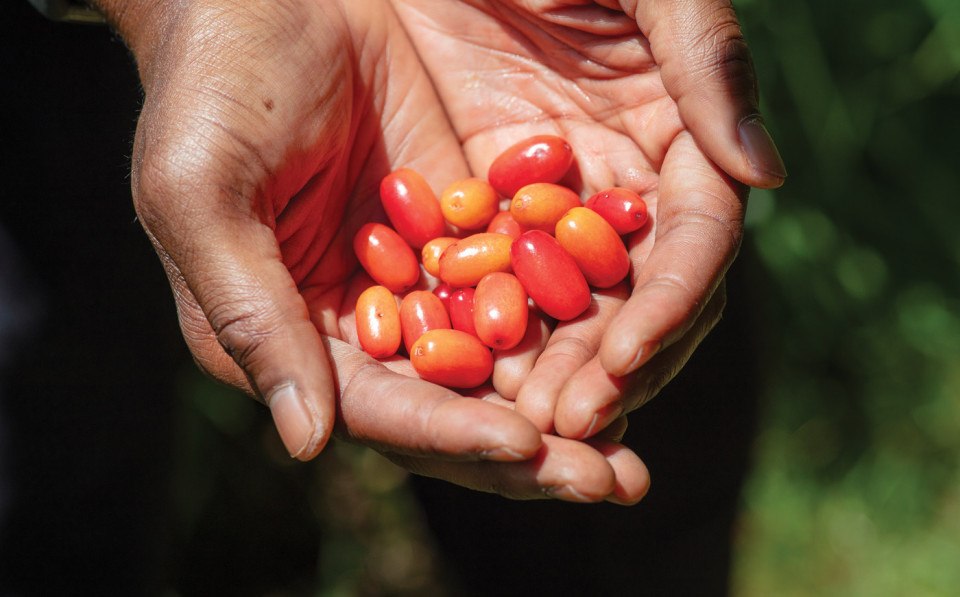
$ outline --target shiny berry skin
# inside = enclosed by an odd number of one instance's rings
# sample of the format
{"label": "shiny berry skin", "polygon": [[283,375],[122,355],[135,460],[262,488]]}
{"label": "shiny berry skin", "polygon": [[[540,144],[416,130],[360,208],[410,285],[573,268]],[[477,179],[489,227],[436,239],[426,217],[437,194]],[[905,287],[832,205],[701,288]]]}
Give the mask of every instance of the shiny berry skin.
{"label": "shiny berry skin", "polygon": [[622,281],[629,273],[630,265],[629,256],[621,238],[609,223],[598,213],[585,207],[577,207],[572,209],[557,223],[555,237],[559,243],[574,259],[589,284],[597,288],[608,288]]}
{"label": "shiny berry skin", "polygon": [[430,291],[419,290],[408,293],[402,300],[399,313],[403,342],[408,353],[416,340],[426,332],[433,329],[451,329],[450,321],[445,307],[440,299]]}
{"label": "shiny berry skin", "polygon": [[413,345],[410,352],[411,363],[421,378],[427,381],[452,388],[473,388],[486,382],[492,374],[494,361],[491,351],[475,337],[467,333],[457,330],[436,329],[426,332]]}
{"label": "shiny berry skin", "polygon": [[383,224],[377,223],[368,223],[361,227],[353,238],[354,251],[362,266],[377,283],[398,294],[413,286],[419,280],[420,268],[412,249],[394,230]]}
{"label": "shiny berry skin", "polygon": [[358,298],[355,310],[356,327],[359,341],[363,350],[375,358],[384,358],[394,355],[398,350],[401,340],[401,325],[399,312],[394,294],[383,286],[375,285],[363,291]]}
{"label": "shiny berry skin", "polygon": [[572,256],[566,252],[554,237],[542,231],[532,230],[525,233],[515,240],[511,248],[511,261],[514,273],[528,294],[544,313],[556,319],[563,321],[572,319],[583,313],[590,306],[591,298],[589,286]]}
{"label": "shiny berry skin", "polygon": [[421,250],[421,260],[426,271],[434,277],[439,277],[439,259],[445,249],[460,239],[453,237],[446,237],[445,236],[435,238],[427,242]]}
{"label": "shiny berry skin", "polygon": [[469,287],[454,291],[450,296],[448,304],[448,311],[453,329],[456,329],[477,336],[475,324],[475,289]]}
{"label": "shiny berry skin", "polygon": [[513,197],[520,188],[526,185],[539,182],[555,183],[563,178],[573,162],[572,148],[563,138],[551,135],[539,135],[521,141],[502,152],[492,163],[488,172],[488,180],[498,193],[505,197]]}
{"label": "shiny berry skin", "polygon": [[582,206],[579,196],[568,188],[549,183],[535,183],[523,187],[515,194],[510,205],[510,213],[520,226],[527,230],[541,230],[550,234],[554,233],[556,224],[565,213],[574,207]]}
{"label": "shiny berry skin", "polygon": [[510,273],[497,272],[486,275],[476,287],[474,298],[474,322],[477,335],[483,343],[494,349],[503,350],[515,347],[523,338],[526,331],[529,311],[526,292],[517,278]]}
{"label": "shiny berry skin", "polygon": [[440,198],[440,205],[443,215],[447,222],[463,230],[476,230],[485,228],[499,210],[499,198],[496,191],[487,181],[477,178],[468,178],[456,182],[445,189]]}
{"label": "shiny berry skin", "polygon": [[647,205],[640,195],[628,189],[618,187],[614,187],[599,192],[589,198],[585,204],[586,207],[595,211],[603,217],[614,229],[620,235],[625,235],[640,229],[645,225],[648,219]]}
{"label": "shiny berry skin", "polygon": [[523,227],[519,225],[513,217],[509,210],[498,212],[490,222],[487,227],[486,231],[492,233],[499,233],[507,235],[514,239],[518,237],[525,231]]}
{"label": "shiny berry skin", "polygon": [[510,246],[514,239],[506,235],[495,233],[477,233],[460,240],[446,248],[439,261],[440,278],[449,285],[458,288],[475,286],[484,275],[496,271],[510,271]]}
{"label": "shiny berry skin", "polygon": [[408,168],[401,168],[389,174],[382,179],[380,187],[380,198],[385,211],[391,223],[398,233],[408,244],[417,249],[422,248],[428,241],[442,235],[445,229],[445,224],[438,200],[426,180],[417,172]]}
{"label": "shiny berry skin", "polygon": [[455,290],[448,284],[442,282],[433,289],[433,294],[439,298],[449,313],[449,301],[452,294]]}

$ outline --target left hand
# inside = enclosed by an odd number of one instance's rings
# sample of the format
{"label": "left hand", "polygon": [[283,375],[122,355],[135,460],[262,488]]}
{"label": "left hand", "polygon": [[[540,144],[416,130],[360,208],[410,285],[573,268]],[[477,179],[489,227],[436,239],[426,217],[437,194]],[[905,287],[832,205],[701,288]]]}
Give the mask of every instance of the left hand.
{"label": "left hand", "polygon": [[[736,19],[728,0],[681,0],[638,3],[607,0],[502,1],[393,0],[399,14],[439,94],[474,173],[483,175],[500,150],[534,133],[563,135],[574,147],[579,177],[569,181],[585,196],[614,185],[639,191],[648,203],[652,224],[627,238],[633,265],[630,291],[595,293],[594,306],[578,319],[558,326],[536,363],[494,377],[500,394],[516,396],[517,409],[542,429],[573,438],[588,438],[654,394],[675,374],[720,317],[725,299],[722,277],[739,250],[747,189],[726,174],[754,186],[777,187],[786,175],[769,135],[756,134],[756,85]],[[624,378],[648,365],[632,382]],[[629,397],[623,398],[627,383],[632,383]]]}

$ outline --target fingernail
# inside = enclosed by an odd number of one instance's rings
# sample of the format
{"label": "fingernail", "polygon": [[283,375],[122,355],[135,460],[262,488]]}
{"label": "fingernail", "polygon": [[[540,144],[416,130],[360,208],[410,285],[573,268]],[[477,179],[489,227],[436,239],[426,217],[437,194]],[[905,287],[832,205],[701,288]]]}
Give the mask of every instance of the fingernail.
{"label": "fingernail", "polygon": [[635,371],[647,362],[660,350],[661,346],[660,342],[652,341],[643,345],[640,349],[637,354],[624,373],[624,375]]}
{"label": "fingernail", "polygon": [[520,461],[528,459],[529,458],[514,450],[504,447],[485,450],[480,454],[481,458],[488,460],[509,462]]}
{"label": "fingernail", "polygon": [[275,390],[267,399],[275,425],[287,450],[293,458],[300,458],[310,452],[311,444],[317,434],[312,415],[296,388],[293,384],[287,384]]}
{"label": "fingernail", "polygon": [[579,492],[569,485],[565,485],[561,486],[556,486],[548,487],[543,489],[544,494],[548,497],[568,501],[584,503],[588,503],[594,501]]}
{"label": "fingernail", "polygon": [[787,177],[786,169],[779,152],[770,134],[764,124],[760,115],[755,114],[746,117],[741,120],[738,126],[738,133],[741,145],[753,167],[769,175],[782,179]]}
{"label": "fingernail", "polygon": [[623,407],[621,403],[618,402],[607,405],[596,412],[589,426],[582,439],[591,437],[597,432],[607,427],[612,422],[621,415],[623,411]]}

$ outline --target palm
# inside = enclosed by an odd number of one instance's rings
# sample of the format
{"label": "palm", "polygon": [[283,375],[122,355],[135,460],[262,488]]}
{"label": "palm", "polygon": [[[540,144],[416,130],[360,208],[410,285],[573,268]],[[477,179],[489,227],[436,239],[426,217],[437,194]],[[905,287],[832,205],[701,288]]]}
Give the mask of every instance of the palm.
{"label": "palm", "polygon": [[[379,182],[388,172],[401,165],[420,169],[436,186],[466,175],[467,168],[457,141],[418,59],[404,32],[390,10],[372,10],[377,3],[344,3],[342,28],[334,38],[339,48],[314,43],[298,49],[314,57],[303,63],[303,72],[289,72],[289,62],[284,62],[284,77],[309,81],[317,72],[330,71],[333,56],[338,76],[317,77],[328,89],[300,86],[291,101],[301,107],[289,121],[280,124],[288,130],[274,132],[264,138],[288,140],[290,147],[305,143],[313,157],[310,167],[302,170],[300,160],[289,160],[270,174],[280,187],[301,189],[286,202],[282,194],[270,204],[276,219],[275,231],[284,262],[305,299],[313,319],[322,333],[342,339],[353,339],[352,312],[357,293],[370,281],[359,269],[352,253],[352,236],[363,223],[384,217],[378,198]],[[319,123],[311,138],[303,139],[304,124]],[[352,51],[342,52],[343,44],[348,44]],[[325,98],[320,104],[311,98]]]}
{"label": "palm", "polygon": [[[615,491],[618,500],[637,501],[645,489],[646,472],[635,456],[622,448],[541,437],[526,419],[506,410],[476,400],[460,400],[437,386],[387,373],[341,342],[319,337],[347,338],[353,291],[365,282],[350,249],[353,233],[363,222],[380,217],[377,184],[390,169],[403,165],[419,169],[436,189],[471,172],[460,141],[409,36],[384,0],[228,4],[199,0],[188,5],[144,64],[146,99],[137,133],[133,188],[140,215],[159,252],[174,289],[184,335],[198,363],[217,378],[266,398],[288,451],[300,458],[311,458],[327,439],[333,418],[348,437],[415,458],[407,463],[412,469],[479,488],[491,488],[513,495],[539,495],[544,488],[572,492],[567,499],[602,499]],[[498,460],[505,463],[447,463],[436,456]],[[544,460],[514,463],[534,456],[542,444],[550,444]],[[458,109],[451,121],[460,129],[464,118]],[[612,144],[616,135],[595,123]],[[331,389],[340,389],[336,412]]]}
{"label": "palm", "polygon": [[738,248],[743,214],[743,189],[737,189],[703,154],[681,121],[677,104],[665,89],[662,73],[636,21],[619,10],[602,7],[618,2],[571,0],[524,2],[516,0],[394,0],[397,10],[436,87],[473,171],[481,176],[500,150],[518,140],[537,133],[557,133],[571,141],[577,160],[576,172],[568,182],[586,194],[611,186],[626,186],[643,194],[655,224],[629,238],[634,289],[630,301],[598,299],[599,309],[587,320],[559,327],[518,395],[518,408],[541,427],[579,438],[591,432],[594,414],[620,403],[620,393],[605,374],[629,374],[663,346],[677,345],[659,358],[650,375],[622,405],[629,412],[669,380],[716,321],[723,303],[722,276]]}
{"label": "palm", "polygon": [[[397,7],[441,96],[473,169],[482,173],[496,154],[511,142],[535,132],[554,131],[567,138],[576,150],[580,178],[585,192],[615,185],[628,186],[643,192],[655,209],[658,173],[669,145],[682,128],[674,102],[666,93],[639,29],[623,15],[596,5],[570,14],[566,25],[550,23],[548,14],[534,14],[509,2],[438,2],[431,0],[400,0]],[[562,7],[551,12],[555,15],[565,12]]]}

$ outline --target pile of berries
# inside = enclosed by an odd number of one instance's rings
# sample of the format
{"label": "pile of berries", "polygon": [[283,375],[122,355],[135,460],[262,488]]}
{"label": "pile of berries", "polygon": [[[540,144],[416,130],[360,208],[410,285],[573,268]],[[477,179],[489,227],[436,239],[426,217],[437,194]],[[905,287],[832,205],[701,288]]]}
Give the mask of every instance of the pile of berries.
{"label": "pile of berries", "polygon": [[[529,309],[534,308],[559,321],[574,319],[590,307],[592,288],[610,288],[629,274],[630,262],[622,236],[642,228],[647,220],[647,208],[642,198],[631,190],[616,187],[599,192],[582,204],[578,193],[558,184],[573,164],[573,150],[564,139],[554,136],[535,136],[510,147],[491,164],[487,180],[472,177],[452,183],[438,199],[421,174],[405,168],[392,172],[381,181],[380,198],[392,228],[380,223],[367,223],[354,236],[353,248],[361,264],[376,284],[360,294],[356,306],[356,326],[361,347],[374,358],[392,357],[403,344],[417,373],[425,380],[453,388],[473,388],[486,382],[494,371],[492,350],[506,350],[519,345],[526,331]],[[433,290],[411,290],[420,279],[422,269],[440,281]],[[447,236],[448,224],[465,234],[461,237]],[[501,198],[510,199],[509,209],[500,210]]]}

